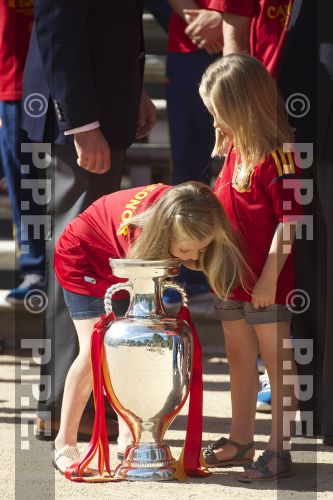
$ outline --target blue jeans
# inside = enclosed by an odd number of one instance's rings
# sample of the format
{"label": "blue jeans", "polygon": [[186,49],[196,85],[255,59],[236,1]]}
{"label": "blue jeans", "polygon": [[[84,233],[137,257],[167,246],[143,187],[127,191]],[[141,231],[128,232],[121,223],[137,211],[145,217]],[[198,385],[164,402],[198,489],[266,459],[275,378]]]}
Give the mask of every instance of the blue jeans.
{"label": "blue jeans", "polygon": [[[16,227],[17,239],[21,252],[19,260],[20,272],[24,274],[32,273],[44,275],[45,257],[45,236],[43,230],[39,237],[35,237],[33,233],[33,227],[24,227],[24,217],[39,216],[43,222],[43,207],[39,205],[33,200],[32,189],[23,189],[21,185],[21,181],[26,179],[35,180],[39,179],[39,171],[32,163],[30,153],[21,153],[21,144],[30,142],[22,129],[20,129],[21,109],[21,101],[0,101],[0,117],[2,121],[2,126],[0,129],[0,158],[2,163],[4,174],[7,180],[8,192],[12,208],[12,212],[13,222]],[[22,174],[21,169],[21,164],[28,164],[30,169],[28,174]]]}
{"label": "blue jeans", "polygon": [[[64,289],[63,288],[64,300],[69,311],[71,319],[76,320],[88,319],[102,316],[105,312],[104,305],[104,299],[96,297],[74,293]],[[116,316],[124,316],[129,306],[129,298],[112,300],[112,309]]]}

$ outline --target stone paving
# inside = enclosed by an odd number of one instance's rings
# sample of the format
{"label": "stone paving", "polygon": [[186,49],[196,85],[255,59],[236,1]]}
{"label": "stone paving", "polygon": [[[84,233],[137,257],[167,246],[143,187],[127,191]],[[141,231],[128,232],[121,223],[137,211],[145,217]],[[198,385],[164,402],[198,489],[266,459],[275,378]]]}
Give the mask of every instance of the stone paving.
{"label": "stone paving", "polygon": [[[276,498],[310,499],[325,498],[333,498],[333,449],[322,445],[319,440],[299,438],[294,438],[293,455],[295,475],[291,478],[271,483],[245,485],[236,481],[241,468],[218,469],[207,479],[190,479],[186,482],[128,482],[97,484],[85,484],[71,483],[52,467],[49,455],[49,443],[39,441],[33,437],[33,426],[31,421],[29,426],[25,424],[27,415],[31,417],[34,413],[34,405],[29,398],[22,397],[22,383],[26,386],[38,383],[38,367],[27,357],[15,357],[7,352],[0,356],[0,439],[1,445],[0,480],[0,498],[11,499],[69,499],[74,500],[107,498],[128,500],[137,499],[213,499],[222,498],[226,499],[243,498],[253,499]],[[205,355],[203,364],[204,392],[203,445],[229,432],[231,413],[228,368],[225,358]],[[170,445],[174,456],[178,457],[184,437],[186,406],[167,432],[166,439]],[[257,413],[256,433],[255,437],[257,453],[261,452],[267,442],[270,424],[270,415]],[[116,444],[110,443],[112,466],[116,465]],[[83,451],[87,443],[80,443],[80,447]]]}

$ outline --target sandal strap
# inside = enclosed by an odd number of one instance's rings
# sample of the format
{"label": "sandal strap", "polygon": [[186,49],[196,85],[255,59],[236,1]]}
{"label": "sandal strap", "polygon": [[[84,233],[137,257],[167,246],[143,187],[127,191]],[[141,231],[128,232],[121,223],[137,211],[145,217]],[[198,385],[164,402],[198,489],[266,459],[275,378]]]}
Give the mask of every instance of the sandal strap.
{"label": "sandal strap", "polygon": [[232,459],[235,460],[243,460],[245,452],[253,447],[254,447],[254,441],[244,445],[237,442],[233,440],[225,438],[226,437],[222,437],[214,443],[212,443],[206,447],[203,451],[204,457],[206,458],[210,457],[215,456],[214,450],[218,449],[226,445],[226,444],[230,444],[236,448],[236,452]]}
{"label": "sandal strap", "polygon": [[77,447],[66,447],[60,450],[57,450],[54,444],[55,443],[51,443],[51,450],[54,454],[54,459],[56,463],[61,457],[63,457],[67,458],[75,462],[80,457],[80,453]]}
{"label": "sandal strap", "polygon": [[228,443],[235,447],[237,450],[235,456],[234,454],[234,459],[236,460],[243,459],[245,452],[254,447],[255,444],[253,440],[249,443],[244,445],[232,440],[228,439]]}
{"label": "sandal strap", "polygon": [[285,471],[289,471],[291,464],[292,464],[291,455],[289,451],[282,451],[278,452],[273,450],[268,449],[261,454],[256,461],[248,465],[244,466],[244,470],[254,470],[258,471],[268,478],[275,475],[271,471],[268,466],[268,462],[274,457],[287,461],[288,463],[285,464]]}
{"label": "sandal strap", "polygon": [[264,458],[267,463],[272,457],[274,457],[285,460],[291,461],[291,456],[290,452],[286,450],[280,451],[276,451],[269,449],[268,449],[264,451],[260,458]]}
{"label": "sandal strap", "polygon": [[63,450],[57,452],[57,456],[56,460],[61,457],[65,457],[75,461],[79,458],[80,454],[78,448],[76,447],[68,447]]}
{"label": "sandal strap", "polygon": [[203,452],[204,456],[209,456],[213,455],[213,451],[222,447],[228,442],[228,439],[222,436],[221,438],[214,442],[209,444],[208,446],[203,449]]}

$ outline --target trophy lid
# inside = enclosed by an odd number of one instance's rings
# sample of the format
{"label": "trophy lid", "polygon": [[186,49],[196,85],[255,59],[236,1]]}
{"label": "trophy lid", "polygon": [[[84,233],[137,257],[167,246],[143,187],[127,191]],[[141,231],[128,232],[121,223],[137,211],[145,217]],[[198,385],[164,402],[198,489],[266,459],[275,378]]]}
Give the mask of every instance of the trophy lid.
{"label": "trophy lid", "polygon": [[178,275],[180,270],[181,261],[177,259],[151,260],[137,259],[119,259],[109,258],[109,262],[113,272],[114,276],[125,278],[147,278]]}

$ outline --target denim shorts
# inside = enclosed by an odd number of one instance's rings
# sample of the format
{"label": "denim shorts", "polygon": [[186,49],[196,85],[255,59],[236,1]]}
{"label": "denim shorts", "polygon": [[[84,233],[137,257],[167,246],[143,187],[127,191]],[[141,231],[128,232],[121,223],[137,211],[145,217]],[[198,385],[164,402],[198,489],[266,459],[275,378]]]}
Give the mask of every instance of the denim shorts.
{"label": "denim shorts", "polygon": [[255,309],[252,303],[243,301],[218,299],[215,295],[214,298],[214,306],[215,318],[224,321],[231,321],[243,319],[249,324],[262,324],[284,322],[290,323],[291,319],[291,312],[286,305],[275,304],[268,306]]}
{"label": "denim shorts", "polygon": [[[64,299],[69,311],[71,318],[77,320],[94,318],[99,317],[105,314],[104,303],[104,299],[91,296],[74,293],[63,289]],[[129,298],[125,298],[112,301],[112,309],[116,316],[123,316],[127,311],[129,304]]]}

